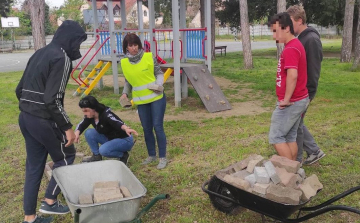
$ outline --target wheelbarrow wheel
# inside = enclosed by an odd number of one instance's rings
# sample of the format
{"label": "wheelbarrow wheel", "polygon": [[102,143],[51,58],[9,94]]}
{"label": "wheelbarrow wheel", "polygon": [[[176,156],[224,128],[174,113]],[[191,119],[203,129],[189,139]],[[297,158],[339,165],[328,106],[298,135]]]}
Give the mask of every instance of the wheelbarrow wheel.
{"label": "wheelbarrow wheel", "polygon": [[[243,209],[241,206],[230,201],[221,198],[215,195],[209,194],[209,195],[211,202],[216,209],[227,214],[232,215],[236,215],[240,213]],[[234,199],[234,197],[224,183],[216,177],[214,175],[210,180],[208,186],[208,190],[209,190],[227,197]]]}

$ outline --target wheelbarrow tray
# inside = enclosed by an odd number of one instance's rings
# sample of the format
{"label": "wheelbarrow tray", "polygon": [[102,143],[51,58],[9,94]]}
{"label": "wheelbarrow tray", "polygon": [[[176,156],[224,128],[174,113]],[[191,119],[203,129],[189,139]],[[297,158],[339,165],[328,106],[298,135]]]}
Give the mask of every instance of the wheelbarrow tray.
{"label": "wheelbarrow tray", "polygon": [[[127,222],[132,220],[135,218],[140,207],[141,198],[146,195],[146,189],[126,165],[122,162],[115,160],[105,160],[96,162],[77,164],[57,168],[53,170],[53,175],[63,194],[73,216],[76,209],[81,209],[80,222],[92,222],[97,223],[101,222],[105,223],[110,222]],[[85,205],[79,204],[78,199],[80,194],[93,194],[93,184],[100,181],[119,181],[121,186],[127,187],[132,195],[132,197],[114,201]]]}

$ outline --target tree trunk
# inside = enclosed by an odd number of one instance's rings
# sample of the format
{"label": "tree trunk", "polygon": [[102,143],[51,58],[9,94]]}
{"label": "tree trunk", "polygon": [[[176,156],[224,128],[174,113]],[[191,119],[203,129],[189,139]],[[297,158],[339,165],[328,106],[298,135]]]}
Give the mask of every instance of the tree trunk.
{"label": "tree trunk", "polygon": [[[277,0],[277,13],[285,12],[286,10],[286,0]],[[282,52],[284,48],[284,44],[282,43],[278,43],[276,44],[277,46],[277,60],[279,59]]]}
{"label": "tree trunk", "polygon": [[[355,52],[356,44],[356,40],[358,23],[359,21],[356,19],[354,19],[353,22],[352,38],[352,52]],[[360,2],[359,3],[360,5]]]}
{"label": "tree trunk", "polygon": [[45,28],[44,24],[45,16],[45,1],[43,0],[29,0],[32,29],[32,33],[34,42],[34,47],[35,51],[45,46],[46,45],[45,34]]}
{"label": "tree trunk", "polygon": [[240,23],[241,27],[242,43],[243,51],[244,65],[245,69],[249,69],[253,68],[252,54],[251,50],[250,31],[249,22],[248,11],[248,7],[247,0],[241,0],[239,1],[240,9]]}
{"label": "tree trunk", "polygon": [[205,27],[205,0],[200,0],[200,11],[201,27]]}
{"label": "tree trunk", "polygon": [[211,40],[211,45],[212,53],[211,51],[212,59],[213,61],[215,58],[215,0],[211,0],[211,37],[212,35]]}
{"label": "tree trunk", "polygon": [[343,62],[350,62],[351,60],[352,39],[353,20],[354,10],[355,0],[346,0],[345,13],[343,31],[343,35],[341,51],[341,56],[340,61]]}
{"label": "tree trunk", "polygon": [[353,70],[357,69],[358,66],[360,61],[360,3],[358,6],[359,12],[358,16],[357,29],[356,39],[355,50],[355,55],[353,64],[352,68]]}

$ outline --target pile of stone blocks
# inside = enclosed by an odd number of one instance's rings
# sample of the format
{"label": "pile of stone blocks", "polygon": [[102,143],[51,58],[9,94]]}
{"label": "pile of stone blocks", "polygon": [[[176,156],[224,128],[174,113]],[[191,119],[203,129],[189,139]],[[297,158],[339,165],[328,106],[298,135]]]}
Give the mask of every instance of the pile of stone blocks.
{"label": "pile of stone blocks", "polygon": [[308,201],[311,197],[315,196],[318,191],[323,188],[323,186],[316,175],[313,175],[306,177],[304,169],[300,168],[300,163],[274,154],[268,161],[260,155],[253,154],[245,159],[215,173],[215,175],[220,179],[240,189],[253,193],[257,195],[274,201],[280,203],[295,205]]}
{"label": "pile of stone blocks", "polygon": [[123,186],[119,186],[119,182],[117,181],[105,181],[103,182],[95,182],[94,186],[93,187],[93,194],[80,194],[79,197],[79,204],[86,204],[101,203],[111,201],[119,200],[125,198],[132,197],[131,193],[130,192],[127,188]]}

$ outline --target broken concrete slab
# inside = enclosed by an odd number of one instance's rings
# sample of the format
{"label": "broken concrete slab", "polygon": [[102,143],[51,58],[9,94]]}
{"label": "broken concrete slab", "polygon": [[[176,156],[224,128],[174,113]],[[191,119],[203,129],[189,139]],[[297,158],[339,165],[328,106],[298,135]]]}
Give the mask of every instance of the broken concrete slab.
{"label": "broken concrete slab", "polygon": [[251,160],[249,162],[247,166],[247,169],[246,169],[249,173],[253,173],[255,166],[261,166],[261,164],[264,159],[262,156],[258,155]]}
{"label": "broken concrete slab", "polygon": [[231,174],[231,176],[236,177],[243,179],[249,175],[251,174],[245,170],[242,170]]}
{"label": "broken concrete slab", "polygon": [[281,185],[286,187],[297,188],[298,184],[298,179],[297,174],[287,172],[285,168],[282,168],[276,167],[276,171],[280,179],[280,183]]}
{"label": "broken concrete slab", "polygon": [[277,167],[284,168],[290,173],[297,173],[300,167],[300,162],[291,160],[285,157],[280,156],[276,155],[273,155],[270,159],[270,160],[276,168]]}
{"label": "broken concrete slab", "polygon": [[228,183],[236,187],[244,190],[248,190],[250,187],[250,185],[248,181],[238,178],[234,177],[230,175],[226,175],[223,180]]}
{"label": "broken concrete slab", "polygon": [[312,175],[308,177],[304,180],[303,184],[309,184],[316,192],[321,189],[323,188],[323,186],[316,175],[314,174],[312,174]]}
{"label": "broken concrete slab", "polygon": [[271,184],[267,189],[266,195],[265,196],[266,198],[274,201],[277,202],[286,204],[297,205],[299,204],[301,195],[302,195],[302,192],[298,190],[296,190],[292,188],[287,187],[283,187],[279,185]]}
{"label": "broken concrete slab", "polygon": [[115,187],[119,188],[119,181],[102,181],[98,182],[95,182],[93,187],[94,189],[94,190],[98,188],[111,188]]}
{"label": "broken concrete slab", "polygon": [[300,183],[299,188],[302,192],[301,200],[305,202],[306,201],[307,201],[312,197],[316,195],[317,191],[312,188],[309,184],[301,184]]}
{"label": "broken concrete slab", "polygon": [[254,185],[253,192],[255,192],[259,194],[265,195],[268,187],[271,185],[269,184],[265,184],[255,183]]}

